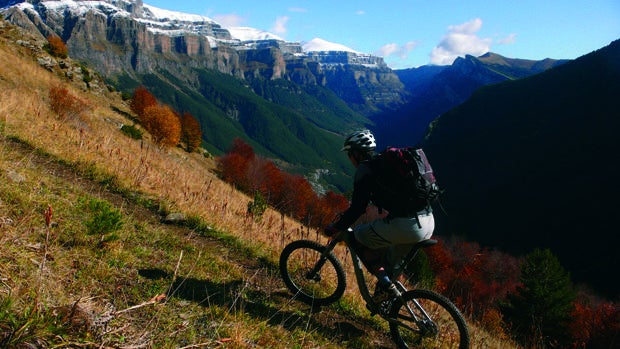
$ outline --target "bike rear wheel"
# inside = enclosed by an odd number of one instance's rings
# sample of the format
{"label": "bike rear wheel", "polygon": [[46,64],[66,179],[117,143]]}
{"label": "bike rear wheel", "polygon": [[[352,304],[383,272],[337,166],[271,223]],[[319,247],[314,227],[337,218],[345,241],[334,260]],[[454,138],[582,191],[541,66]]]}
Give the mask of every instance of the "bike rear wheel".
{"label": "bike rear wheel", "polygon": [[393,339],[400,348],[452,348],[465,349],[469,348],[470,339],[467,325],[462,315],[453,303],[442,295],[428,290],[414,290],[403,293],[403,302],[395,301],[390,311],[390,329]]}
{"label": "bike rear wheel", "polygon": [[284,248],[281,254],[279,263],[281,275],[289,290],[300,300],[312,306],[324,306],[337,301],[344,293],[346,286],[346,275],[341,263],[331,251],[322,258],[326,247],[316,242],[307,240],[299,240],[291,243]]}

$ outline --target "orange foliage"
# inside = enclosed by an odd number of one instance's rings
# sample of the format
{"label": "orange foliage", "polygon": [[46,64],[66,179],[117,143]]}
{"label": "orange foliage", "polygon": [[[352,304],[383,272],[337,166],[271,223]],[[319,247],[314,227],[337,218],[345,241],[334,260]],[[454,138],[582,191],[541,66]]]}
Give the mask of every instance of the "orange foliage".
{"label": "orange foliage", "polygon": [[158,104],[156,98],[143,86],[139,86],[141,87],[136,88],[133,95],[130,106],[131,110],[136,114],[141,121],[143,117],[145,110],[148,107],[154,106]]}
{"label": "orange foliage", "polygon": [[68,55],[68,49],[66,45],[61,38],[55,35],[49,35],[47,38],[49,45],[49,51],[52,55],[57,57],[66,58]]}
{"label": "orange foliage", "polygon": [[144,111],[142,124],[149,132],[153,138],[154,142],[163,146],[174,146],[179,143],[181,134],[181,124],[178,117],[171,108],[167,106],[154,105],[146,108]]}
{"label": "orange foliage", "polygon": [[54,113],[56,113],[62,120],[79,118],[81,114],[90,110],[91,108],[88,103],[71,94],[67,88],[58,85],[52,87],[49,92],[50,107]]}
{"label": "orange foliage", "polygon": [[202,142],[202,133],[200,125],[196,119],[189,113],[185,112],[181,118],[181,141],[186,145],[186,151],[190,153],[194,151],[199,147]]}

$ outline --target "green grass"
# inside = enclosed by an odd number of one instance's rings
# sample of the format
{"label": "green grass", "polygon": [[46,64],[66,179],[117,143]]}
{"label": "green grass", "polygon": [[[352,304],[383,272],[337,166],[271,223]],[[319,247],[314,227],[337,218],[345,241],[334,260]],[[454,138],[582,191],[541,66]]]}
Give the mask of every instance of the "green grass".
{"label": "green grass", "polygon": [[[95,347],[99,345],[116,346],[135,344],[143,337],[154,347],[173,348],[201,344],[209,347],[225,343],[232,347],[242,347],[241,343],[263,347],[284,347],[303,348],[307,346],[334,347],[348,346],[371,347],[368,336],[358,339],[347,338],[340,345],[333,342],[334,333],[324,312],[341,311],[353,318],[363,317],[363,310],[354,310],[354,303],[344,303],[318,313],[291,299],[281,285],[276,263],[265,246],[238,238],[214,228],[201,217],[191,215],[183,226],[162,225],[158,215],[168,204],[138,198],[143,197],[121,188],[113,189],[109,181],[101,181],[102,174],[76,170],[76,166],[61,161],[22,142],[0,138],[0,162],[4,170],[0,174],[0,218],[14,223],[2,225],[0,270],[4,279],[1,290],[0,343],[12,346],[45,344],[51,346]],[[44,210],[52,206],[53,214],[47,244]],[[92,231],[114,232],[115,237],[102,243],[101,234]],[[8,170],[17,173],[18,183],[9,178]],[[43,269],[44,250],[47,254]],[[151,301],[158,296],[163,298],[158,301]]]}

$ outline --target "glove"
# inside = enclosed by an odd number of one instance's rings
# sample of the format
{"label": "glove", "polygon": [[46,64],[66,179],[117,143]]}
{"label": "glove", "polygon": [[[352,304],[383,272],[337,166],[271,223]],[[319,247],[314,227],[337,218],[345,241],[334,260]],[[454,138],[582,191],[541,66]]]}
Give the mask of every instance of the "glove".
{"label": "glove", "polygon": [[340,231],[340,230],[336,228],[331,224],[327,226],[326,226],[324,230],[324,234],[328,237],[331,237],[339,233]]}

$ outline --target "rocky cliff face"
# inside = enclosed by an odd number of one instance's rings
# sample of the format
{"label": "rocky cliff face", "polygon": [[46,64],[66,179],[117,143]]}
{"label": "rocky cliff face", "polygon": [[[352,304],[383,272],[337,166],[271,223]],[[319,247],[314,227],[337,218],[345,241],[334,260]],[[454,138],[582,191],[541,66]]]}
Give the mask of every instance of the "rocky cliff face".
{"label": "rocky cliff face", "polygon": [[124,73],[132,75],[155,72],[164,70],[181,80],[191,82],[192,77],[187,68],[208,68],[244,79],[264,78],[269,79],[287,79],[303,84],[318,84],[328,87],[344,100],[361,112],[369,112],[395,104],[401,103],[404,89],[395,73],[388,68],[380,57],[346,52],[320,52],[304,53],[298,43],[290,43],[278,40],[241,41],[233,38],[228,31],[215,22],[205,17],[162,11],[144,4],[140,1],[117,0],[97,1],[50,1],[32,0],[24,1],[0,1],[4,17],[11,22],[25,28],[38,31],[42,37],[57,35],[65,41],[72,57],[86,62],[109,79]]}

